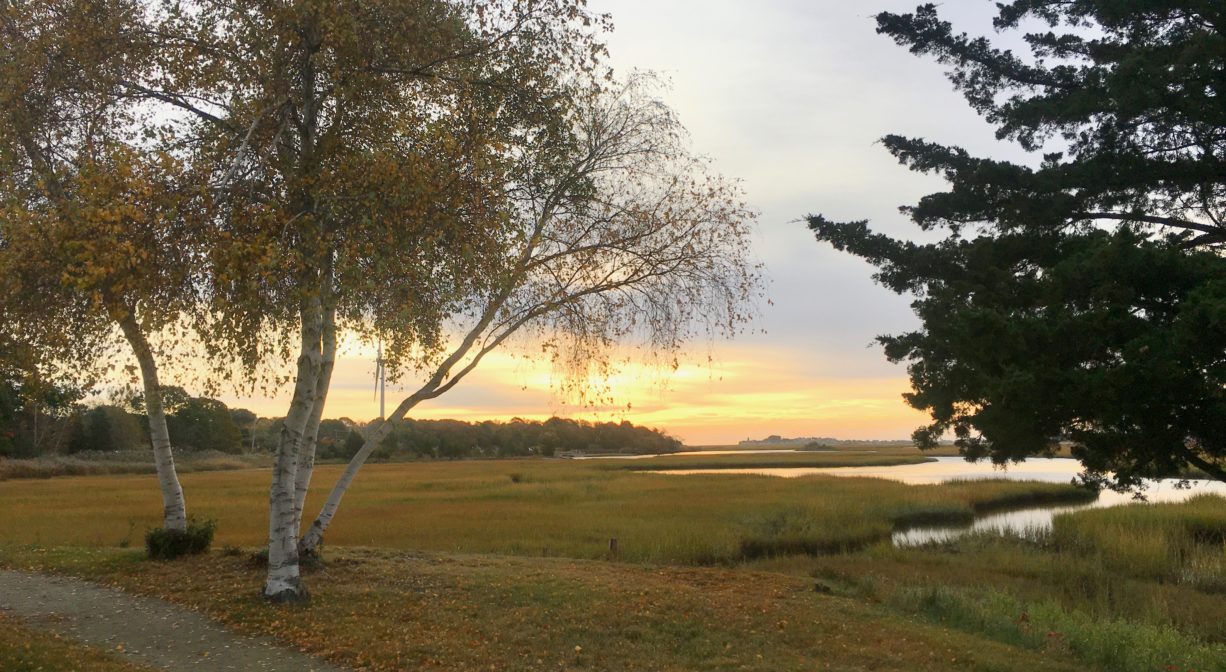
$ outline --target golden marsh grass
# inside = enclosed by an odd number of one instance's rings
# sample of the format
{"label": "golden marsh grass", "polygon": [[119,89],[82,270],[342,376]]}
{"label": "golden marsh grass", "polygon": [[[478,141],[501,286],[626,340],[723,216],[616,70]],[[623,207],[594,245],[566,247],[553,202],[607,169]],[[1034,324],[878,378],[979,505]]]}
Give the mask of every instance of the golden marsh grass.
{"label": "golden marsh grass", "polygon": [[[618,538],[618,559],[636,562],[707,564],[796,551],[822,552],[854,549],[885,538],[898,526],[916,522],[968,521],[977,510],[1007,503],[1017,504],[1085,498],[1085,494],[1065,485],[995,481],[968,482],[941,486],[911,486],[887,480],[814,476],[790,479],[751,475],[669,475],[634,473],[603,462],[554,460],[503,460],[368,465],[347,496],[326,540],[331,545],[598,559],[609,555],[609,539]],[[0,482],[6,515],[0,521],[0,543],[108,547],[140,544],[145,530],[158,524],[160,502],[152,475],[132,475]],[[265,469],[183,474],[190,513],[219,522],[215,546],[257,546],[266,539],[266,504],[269,473]],[[308,511],[317,510],[341,467],[319,466]]]}

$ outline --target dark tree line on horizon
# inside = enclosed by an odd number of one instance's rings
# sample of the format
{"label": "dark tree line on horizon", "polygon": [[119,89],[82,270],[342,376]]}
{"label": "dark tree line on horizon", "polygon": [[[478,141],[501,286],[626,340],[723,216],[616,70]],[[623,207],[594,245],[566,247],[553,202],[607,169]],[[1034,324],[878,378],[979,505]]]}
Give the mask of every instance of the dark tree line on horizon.
{"label": "dark tree line on horizon", "polygon": [[[592,422],[554,417],[544,421],[532,421],[515,418],[508,422],[487,421],[472,423],[454,420],[405,420],[382,443],[372,456],[376,459],[405,458],[442,458],[555,456],[567,452],[595,454],[649,454],[675,452],[681,449],[682,442],[661,431],[635,425],[628,421],[614,422]],[[333,456],[326,448],[321,450],[321,457]],[[349,458],[345,453],[334,456]]]}
{"label": "dark tree line on horizon", "polygon": [[[509,421],[405,420],[373,451],[372,460],[459,459],[501,457],[550,457],[569,452],[628,454],[663,453],[679,451],[681,442],[661,431],[624,422],[593,422],[555,417],[542,421],[515,418]],[[121,404],[83,405],[83,392],[62,385],[24,390],[18,381],[0,381],[0,458],[28,458],[42,456],[144,450],[149,441],[148,423],[139,395]],[[272,453],[275,449],[282,418],[263,418],[244,408],[229,408],[221,401],[205,397],[194,397],[178,386],[163,389],[168,425],[178,439],[178,449],[187,453],[210,451],[230,454],[249,453]],[[349,460],[362,448],[364,424],[343,418],[320,421],[318,438],[320,460]]]}
{"label": "dark tree line on horizon", "polygon": [[[32,386],[27,382],[0,379],[0,458],[24,458],[60,454],[99,453],[140,450],[144,451],[150,440],[149,426],[139,396],[120,403],[82,404],[85,392],[67,385]],[[245,409],[230,409],[221,401],[205,397],[193,397],[181,388],[172,386],[163,390],[169,427],[176,432],[181,450],[239,453],[251,445],[251,437],[257,426],[255,414]]]}

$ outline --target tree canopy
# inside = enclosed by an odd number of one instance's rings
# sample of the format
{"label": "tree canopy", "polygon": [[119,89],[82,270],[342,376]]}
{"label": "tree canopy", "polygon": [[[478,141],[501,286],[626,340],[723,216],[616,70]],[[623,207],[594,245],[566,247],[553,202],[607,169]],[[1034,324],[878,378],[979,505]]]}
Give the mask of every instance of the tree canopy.
{"label": "tree canopy", "polygon": [[159,340],[174,341],[174,327],[199,304],[200,265],[195,263],[190,224],[197,222],[188,203],[203,192],[192,187],[173,133],[158,121],[145,90],[134,84],[157,73],[156,39],[145,23],[146,6],[135,0],[40,0],[33,2],[0,2],[0,278],[0,337],[33,345],[41,368],[56,364],[79,379],[100,363],[114,365],[120,350],[115,332],[121,332],[137,364],[127,366],[133,380],[138,368],[145,392],[153,450],[163,499],[165,528],[182,531],[186,525],[186,506],[174,465],[170,439],[160,401]]}
{"label": "tree canopy", "polygon": [[357,452],[302,540],[305,550],[317,547],[356,472],[398,421],[419,404],[447,393],[480,365],[484,358],[517,336],[531,334],[533,343],[565,371],[576,374],[583,383],[610,371],[609,350],[616,342],[636,339],[657,356],[673,357],[683,342],[695,333],[732,335],[748,320],[761,287],[759,270],[749,249],[754,214],[741,202],[739,187],[710,170],[709,164],[690,153],[683,126],[656,96],[650,78],[634,77],[619,86],[577,92],[567,119],[571,142],[559,147],[548,136],[521,143],[523,173],[514,173],[498,186],[508,195],[507,220],[515,234],[486,258],[489,283],[470,293],[465,308],[451,318],[456,334],[446,355],[428,369],[423,384],[399,403],[386,422],[366,430],[366,445]]}
{"label": "tree canopy", "polygon": [[[279,427],[270,497],[268,598],[304,599],[298,571],[298,536],[317,443],[338,428],[322,421],[339,339],[346,331],[380,344],[392,378],[421,374],[422,385],[370,431],[351,463],[302,544],[313,551],[359,466],[416,404],[448,392],[492,352],[523,333],[578,382],[607,373],[613,343],[633,339],[667,365],[689,335],[735,333],[749,316],[761,279],[749,250],[753,214],[741,201],[740,189],[691,153],[683,128],[642,76],[618,82],[603,64],[606,18],[588,11],[585,0],[296,0],[292,2],[222,1],[44,0],[24,6],[0,0],[6,51],[0,126],[0,263],[5,317],[23,310],[48,329],[49,361],[93,360],[123,332],[139,362],[155,452],[172,471],[165,400],[197,424],[235,427],[224,407],[180,399],[157,378],[158,340],[190,325],[211,366],[206,383],[236,373],[242,383],[265,382],[271,364],[295,360],[292,401]],[[0,335],[20,338],[15,320]]]}
{"label": "tree canopy", "polygon": [[[238,356],[249,373],[270,353],[292,354],[291,338],[299,337],[293,401],[282,426],[272,499],[269,596],[297,599],[299,584],[291,540],[299,527],[340,330],[382,340],[392,376],[422,371],[425,382],[391,414],[396,422],[417,404],[450,391],[491,352],[516,335],[533,329],[555,361],[584,381],[615,340],[636,335],[667,356],[701,323],[716,331],[736,331],[758,289],[758,271],[748,254],[750,212],[739,200],[739,190],[690,154],[680,124],[638,79],[623,87],[608,86],[598,34],[606,22],[575,0],[509,0],[505,2],[341,3],[300,2],[282,9],[259,3],[194,2],[192,11],[167,11],[159,33],[175,36],[164,78],[153,77],[144,91],[183,109],[199,172],[210,176],[217,244],[207,251],[212,306],[205,344],[219,358]],[[338,484],[304,544],[313,551],[351,479],[387,428],[376,428]]]}
{"label": "tree canopy", "polygon": [[807,220],[819,239],[874,263],[879,281],[896,292],[917,294],[918,331],[880,338],[890,359],[908,364],[913,389],[907,402],[931,414],[933,422],[914,433],[920,446],[930,446],[951,431],[965,455],[1002,462],[1049,451],[1057,441],[1070,441],[1091,482],[1121,488],[1137,487],[1146,477],[1171,476],[1191,467],[1226,481],[1226,297],[1221,253],[1226,239],[1226,6],[1205,0],[1162,2],[1016,0],[998,5],[997,31],[1023,31],[1029,54],[1019,55],[954,30],[930,3],[909,14],[878,14],[878,30],[918,55],[930,55],[949,68],[949,79],[976,111],[997,128],[997,138],[1015,142],[1035,158],[1029,164],[976,157],[960,148],[891,134],[882,143],[905,167],[943,177],[949,187],[902,209],[921,229],[947,232],[940,243],[919,244],[874,233],[865,221],[838,223],[817,214]]}

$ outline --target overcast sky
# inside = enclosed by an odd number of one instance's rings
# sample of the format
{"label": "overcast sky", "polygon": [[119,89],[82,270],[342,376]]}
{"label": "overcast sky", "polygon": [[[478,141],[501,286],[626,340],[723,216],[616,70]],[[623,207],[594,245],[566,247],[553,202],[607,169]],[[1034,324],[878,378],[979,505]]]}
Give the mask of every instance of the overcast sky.
{"label": "overcast sky", "polygon": [[[653,70],[672,80],[666,99],[691,133],[695,152],[711,157],[719,171],[742,182],[749,203],[760,212],[757,251],[770,279],[769,298],[752,333],[733,341],[696,345],[689,360],[713,364],[686,365],[670,378],[634,369],[614,382],[613,393],[624,414],[604,417],[660,426],[692,444],[727,443],[774,434],[850,438],[904,438],[924,419],[900,399],[909,387],[903,367],[887,363],[873,337],[916,325],[906,300],[873,283],[869,265],[817,243],[799,218],[819,212],[837,220],[870,218],[875,228],[899,236],[917,236],[915,228],[896,209],[942,187],[938,180],[906,171],[876,142],[883,134],[896,133],[958,145],[978,154],[1017,156],[1017,150],[997,143],[991,130],[951,88],[938,64],[912,55],[875,31],[874,12],[913,10],[915,1],[766,0],[591,0],[592,10],[611,14],[615,29],[608,39],[612,64],[618,71]],[[421,407],[416,417],[497,418],[543,418],[556,413],[595,419],[551,392],[548,373],[520,360],[497,358],[446,396]],[[366,420],[379,414],[372,395],[370,352],[352,348],[342,354],[327,415]],[[990,34],[994,1],[954,0],[942,4],[942,14],[970,33]],[[226,399],[266,415],[283,415],[287,399]],[[389,408],[401,397],[389,389]]]}

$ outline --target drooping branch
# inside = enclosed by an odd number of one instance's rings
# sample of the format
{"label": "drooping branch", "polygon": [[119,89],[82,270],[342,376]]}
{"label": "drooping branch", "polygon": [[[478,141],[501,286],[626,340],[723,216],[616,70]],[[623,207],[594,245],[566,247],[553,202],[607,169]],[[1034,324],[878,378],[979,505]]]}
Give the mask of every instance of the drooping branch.
{"label": "drooping branch", "polygon": [[1226,230],[1210,225],[1179,218],[1131,213],[1083,212],[1074,214],[1072,218],[1078,220],[1108,220],[1154,224],[1197,231],[1208,235],[1217,236],[1226,235]]}
{"label": "drooping branch", "polygon": [[1180,454],[1191,464],[1220,482],[1226,483],[1226,469],[1217,463],[1211,462],[1187,447],[1184,447]]}
{"label": "drooping branch", "polygon": [[514,336],[535,328],[548,338],[570,338],[595,359],[603,355],[598,349],[637,331],[650,332],[654,344],[675,349],[691,323],[732,325],[743,315],[729,307],[750,300],[756,286],[757,274],[747,258],[750,213],[738,202],[736,189],[714,176],[706,176],[706,165],[688,155],[681,142],[681,130],[666,108],[632,84],[618,94],[583,99],[590,106],[576,115],[575,140],[560,161],[556,145],[534,147],[521,159],[534,179],[508,182],[505,193],[513,195],[509,214],[522,234],[507,236],[520,244],[508,244],[490,267],[499,269],[476,304],[480,307],[466,316],[474,322],[416,391],[404,398],[386,420],[366,427],[365,443],[353,457],[299,546],[307,551],[319,544],[357,470],[393,429],[415,406],[452,390]]}

